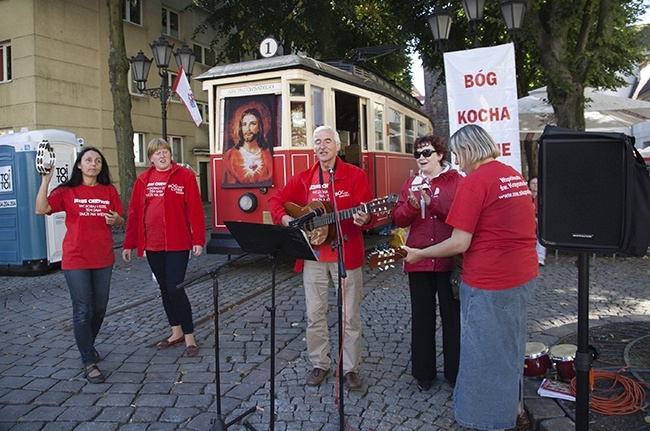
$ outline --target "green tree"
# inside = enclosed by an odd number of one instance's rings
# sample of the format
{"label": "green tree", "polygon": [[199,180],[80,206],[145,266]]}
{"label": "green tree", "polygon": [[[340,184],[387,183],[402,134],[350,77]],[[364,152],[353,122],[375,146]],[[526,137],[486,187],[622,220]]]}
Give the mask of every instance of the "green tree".
{"label": "green tree", "polygon": [[128,207],[133,186],[136,178],[135,163],[133,148],[133,128],[131,118],[131,100],[128,83],[129,63],[126,53],[123,28],[123,20],[124,0],[106,0],[109,13],[109,36],[110,50],[108,62],[110,86],[113,102],[113,111],[114,131],[117,150],[119,179],[121,197],[124,207]]}
{"label": "green tree", "polygon": [[[212,0],[195,0],[194,4],[208,11],[209,15],[205,22],[196,29],[198,33],[210,27],[216,31],[214,43],[219,53],[216,62],[223,63],[238,62],[245,58],[255,57],[261,41],[266,37],[273,36],[279,43],[284,54],[303,53],[315,58],[355,61],[368,69],[376,71],[409,91],[411,87],[410,60],[406,47],[410,36],[402,31],[400,16],[395,16],[390,2],[378,0],[342,0],[338,1],[318,0],[242,0],[234,1]],[[357,48],[371,47],[381,45],[396,45],[399,49],[386,55],[377,56],[366,54],[360,55]]]}
{"label": "green tree", "polygon": [[643,58],[643,42],[641,34],[633,24],[646,8],[643,1],[597,0],[584,0],[576,2],[555,0],[541,1],[529,1],[526,25],[533,36],[539,53],[539,64],[547,86],[549,102],[553,107],[558,126],[579,130],[585,130],[584,111],[585,102],[584,88],[588,86],[599,88],[613,89],[624,84],[623,75],[629,75]]}

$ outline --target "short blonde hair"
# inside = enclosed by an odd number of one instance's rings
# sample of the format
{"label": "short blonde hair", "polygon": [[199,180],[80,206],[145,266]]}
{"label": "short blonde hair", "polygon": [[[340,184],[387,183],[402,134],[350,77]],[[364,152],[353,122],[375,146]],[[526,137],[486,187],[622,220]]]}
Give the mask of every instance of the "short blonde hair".
{"label": "short blonde hair", "polygon": [[499,148],[490,135],[480,126],[473,124],[468,124],[455,132],[450,139],[450,150],[456,154],[458,158],[464,162],[465,166],[471,165],[477,162],[490,158],[496,158],[500,156]]}
{"label": "short blonde hair", "polygon": [[147,157],[150,158],[157,150],[161,149],[166,149],[170,151],[170,155],[172,153],[172,149],[169,143],[165,140],[161,138],[154,138],[148,143],[147,148]]}

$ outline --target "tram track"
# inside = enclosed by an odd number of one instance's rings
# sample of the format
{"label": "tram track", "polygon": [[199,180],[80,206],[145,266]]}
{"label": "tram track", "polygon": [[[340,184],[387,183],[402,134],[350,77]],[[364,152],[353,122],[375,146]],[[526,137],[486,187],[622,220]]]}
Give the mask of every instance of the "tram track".
{"label": "tram track", "polygon": [[[270,291],[272,278],[270,266],[266,274],[262,274],[261,263],[268,259],[264,256],[254,256],[243,254],[228,260],[216,266],[205,264],[201,266],[192,268],[192,273],[187,276],[183,284],[185,289],[195,289],[209,282],[212,300],[214,303],[214,277],[225,276],[240,271],[249,273],[254,272],[257,284],[266,287],[260,287],[247,294],[243,291],[246,286],[240,285],[233,290],[233,286],[229,286],[229,295],[220,295],[218,313],[223,314],[239,307]],[[160,300],[160,295],[156,293],[141,298],[122,306],[111,309],[106,313],[106,317],[119,315],[152,302]],[[299,274],[288,271],[284,267],[279,270],[276,269],[276,287],[296,277]],[[196,320],[195,327],[214,320],[214,308],[211,313]],[[239,267],[229,267],[234,263],[239,263]],[[229,301],[225,296],[235,299]],[[215,276],[215,271],[220,272]],[[251,267],[255,271],[250,271]]]}

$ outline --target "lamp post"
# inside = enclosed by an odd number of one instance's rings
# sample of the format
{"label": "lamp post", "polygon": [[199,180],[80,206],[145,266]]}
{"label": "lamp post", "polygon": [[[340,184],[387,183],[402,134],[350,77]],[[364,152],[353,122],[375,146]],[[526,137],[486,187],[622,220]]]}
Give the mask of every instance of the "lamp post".
{"label": "lamp post", "polygon": [[451,13],[437,6],[428,18],[428,23],[439,51],[444,52],[444,43],[448,40],[451,28],[452,18]]}
{"label": "lamp post", "polygon": [[484,8],[485,0],[462,0],[461,2],[469,23],[469,29],[470,35],[474,36],[474,47],[479,47],[478,34],[478,23],[483,20]]}
{"label": "lamp post", "polygon": [[507,29],[512,35],[514,41],[516,37],[516,31],[520,29],[523,24],[523,18],[525,13],[527,0],[503,0],[499,2],[499,6],[502,12]]}
{"label": "lamp post", "polygon": [[[168,82],[168,68],[174,45],[170,43],[161,36],[158,40],[154,41],[150,46],[153,54],[153,60],[146,57],[141,49],[135,57],[131,57],[130,61],[137,86],[138,91],[142,94],[146,94],[161,100],[162,135],[163,139],[167,141],[167,102],[171,94],[171,87]],[[195,57],[192,51],[187,45],[182,45],[174,54],[178,66],[183,68],[187,76],[191,76],[195,62]],[[146,88],[146,83],[152,61],[154,60],[158,69],[158,73],[161,78],[161,82],[159,88]]]}
{"label": "lamp post", "polygon": [[[520,29],[523,23],[523,19],[526,8],[526,0],[500,0],[499,5],[503,15],[507,30],[511,33],[514,41],[516,31]],[[440,49],[442,41],[446,41],[449,35],[452,21],[451,13],[444,10],[436,5],[432,14],[428,17],[428,21],[434,40]],[[478,34],[478,24],[483,18],[485,0],[462,0],[462,5],[468,20],[470,33],[474,38],[474,47],[479,47]]]}

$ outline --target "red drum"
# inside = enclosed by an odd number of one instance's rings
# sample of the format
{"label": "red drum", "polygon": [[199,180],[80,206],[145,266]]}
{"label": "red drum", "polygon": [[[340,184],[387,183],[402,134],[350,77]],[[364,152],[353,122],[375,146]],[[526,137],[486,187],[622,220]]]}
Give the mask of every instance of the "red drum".
{"label": "red drum", "polygon": [[538,342],[526,342],[526,351],[524,365],[524,376],[533,377],[544,376],[552,365],[548,355],[548,348],[544,343]]}
{"label": "red drum", "polygon": [[576,373],[574,365],[574,361],[577,349],[577,346],[570,344],[558,344],[550,348],[550,356],[557,371],[558,375],[562,380],[569,381],[576,376]]}

